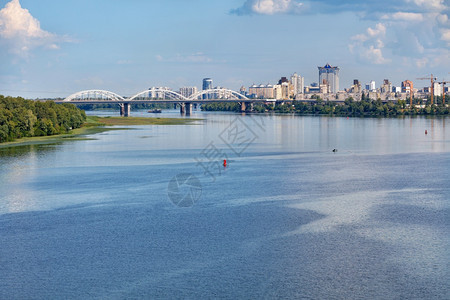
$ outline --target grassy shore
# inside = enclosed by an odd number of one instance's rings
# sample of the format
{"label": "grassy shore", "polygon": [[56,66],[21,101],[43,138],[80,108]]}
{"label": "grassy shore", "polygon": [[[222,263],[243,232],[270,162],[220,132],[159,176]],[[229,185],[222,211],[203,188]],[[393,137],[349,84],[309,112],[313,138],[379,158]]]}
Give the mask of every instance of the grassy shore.
{"label": "grassy shore", "polygon": [[[188,125],[200,120],[202,119],[167,118],[158,118],[136,117],[106,117],[88,116],[86,121],[81,128],[75,129],[68,133],[50,136],[28,137],[18,139],[12,142],[0,143],[0,148],[45,144],[53,144],[65,141],[90,140],[88,136],[94,134],[112,130],[126,130],[131,129],[127,126],[139,125]],[[112,126],[126,126],[128,127],[110,127]]]}
{"label": "grassy shore", "polygon": [[140,125],[180,125],[191,124],[197,121],[202,120],[200,119],[173,118],[161,118],[139,117],[103,117],[89,116],[86,125],[93,124],[100,126],[104,125],[109,126],[117,126]]}

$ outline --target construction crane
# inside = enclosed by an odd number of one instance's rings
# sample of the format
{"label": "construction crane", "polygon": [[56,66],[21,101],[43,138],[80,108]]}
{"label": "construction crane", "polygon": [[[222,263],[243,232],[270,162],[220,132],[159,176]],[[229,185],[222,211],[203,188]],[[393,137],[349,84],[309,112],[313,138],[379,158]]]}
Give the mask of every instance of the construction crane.
{"label": "construction crane", "polygon": [[443,92],[442,97],[443,99],[442,98],[443,102],[443,106],[445,106],[445,85],[446,83],[450,83],[450,81],[441,81],[443,82],[438,82],[438,83],[443,85]]}
{"label": "construction crane", "polygon": [[434,84],[435,80],[438,80],[435,77],[434,78],[432,73],[430,77],[418,78],[416,79],[421,80],[431,80],[431,85],[430,89],[431,95],[431,105],[433,105],[434,97]]}

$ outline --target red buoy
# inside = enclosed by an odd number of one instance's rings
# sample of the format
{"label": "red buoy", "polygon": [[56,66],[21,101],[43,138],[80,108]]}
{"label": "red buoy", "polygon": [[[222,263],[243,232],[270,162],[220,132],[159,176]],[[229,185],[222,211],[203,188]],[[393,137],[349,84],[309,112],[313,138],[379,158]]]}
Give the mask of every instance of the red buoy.
{"label": "red buoy", "polygon": [[223,161],[223,166],[226,167],[227,165],[227,161],[225,158]]}
{"label": "red buoy", "polygon": [[425,130],[425,134],[427,134],[427,130]]}

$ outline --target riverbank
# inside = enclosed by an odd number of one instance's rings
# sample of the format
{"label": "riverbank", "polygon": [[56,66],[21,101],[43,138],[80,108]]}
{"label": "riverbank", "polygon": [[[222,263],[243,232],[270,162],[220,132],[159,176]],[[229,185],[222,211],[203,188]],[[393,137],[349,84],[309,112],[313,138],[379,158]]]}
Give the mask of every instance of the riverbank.
{"label": "riverbank", "polygon": [[[450,108],[448,105],[436,104],[432,105],[428,102],[425,106],[416,104],[411,109],[405,100],[401,100],[386,102],[379,100],[370,100],[366,99],[359,101],[355,101],[350,98],[343,103],[338,103],[331,101],[325,101],[319,98],[314,102],[308,102],[308,103],[297,101],[273,104],[266,104],[256,103],[252,106],[248,106],[254,113],[264,113],[271,112],[285,114],[293,113],[297,115],[322,115],[342,117],[387,117],[410,116],[446,116],[450,115]],[[240,112],[241,106],[236,103],[211,103],[202,105],[202,110],[207,111],[231,111]],[[435,103],[441,103],[438,98]]]}
{"label": "riverbank", "polygon": [[94,134],[112,130],[127,130],[131,128],[127,127],[111,127],[115,126],[152,125],[186,125],[193,124],[201,119],[169,118],[158,118],[136,117],[106,117],[88,116],[82,127],[73,130],[66,134],[61,134],[48,136],[28,137],[21,138],[11,142],[0,143],[0,148],[32,145],[49,144],[53,144],[68,141],[86,140],[93,139],[87,136]]}

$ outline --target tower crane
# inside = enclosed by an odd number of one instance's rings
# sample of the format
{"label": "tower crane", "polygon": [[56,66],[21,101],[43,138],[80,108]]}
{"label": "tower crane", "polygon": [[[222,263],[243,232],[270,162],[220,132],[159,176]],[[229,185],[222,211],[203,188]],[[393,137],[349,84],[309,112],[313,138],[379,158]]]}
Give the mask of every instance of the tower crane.
{"label": "tower crane", "polygon": [[443,97],[443,106],[445,106],[445,85],[446,83],[450,83],[450,81],[441,81],[443,82],[438,82],[438,83],[443,85],[443,92],[442,97],[443,95],[442,99]]}
{"label": "tower crane", "polygon": [[431,80],[431,85],[430,89],[431,93],[431,105],[433,105],[434,95],[434,83],[436,79],[437,81],[437,78],[433,77],[433,75],[432,73],[430,77],[418,78],[416,79],[421,80]]}

